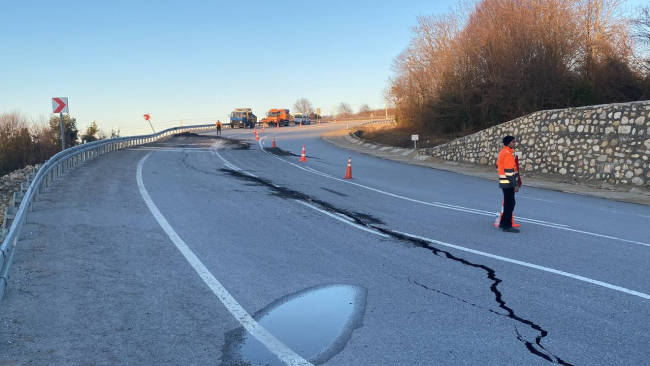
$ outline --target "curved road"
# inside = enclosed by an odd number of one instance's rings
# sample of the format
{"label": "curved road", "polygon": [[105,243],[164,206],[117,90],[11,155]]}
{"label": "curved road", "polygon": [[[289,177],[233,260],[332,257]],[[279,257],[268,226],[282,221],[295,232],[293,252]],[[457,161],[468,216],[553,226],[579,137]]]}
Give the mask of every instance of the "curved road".
{"label": "curved road", "polygon": [[[17,253],[7,293],[0,307],[2,326],[0,364],[205,364],[446,365],[645,364],[649,356],[650,254],[650,211],[647,207],[524,187],[517,197],[516,218],[522,225],[521,235],[504,233],[491,226],[502,198],[496,182],[353,154],[321,141],[320,134],[343,127],[331,124],[265,130],[257,142],[250,130],[225,130],[221,138],[212,134],[176,136],[163,141],[105,155],[72,172],[44,194],[29,215]],[[343,180],[348,158],[352,158],[353,180]],[[306,146],[307,162],[299,162],[302,145]],[[324,294],[309,303],[310,295]],[[270,148],[274,136],[278,147]]]}

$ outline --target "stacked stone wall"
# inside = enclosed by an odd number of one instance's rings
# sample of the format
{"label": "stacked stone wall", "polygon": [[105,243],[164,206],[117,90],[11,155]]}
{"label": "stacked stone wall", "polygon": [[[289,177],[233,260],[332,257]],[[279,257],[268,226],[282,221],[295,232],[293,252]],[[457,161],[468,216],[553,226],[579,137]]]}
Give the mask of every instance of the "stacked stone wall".
{"label": "stacked stone wall", "polygon": [[598,180],[612,184],[624,184],[646,188],[650,187],[650,102],[646,101],[536,112],[436,147],[431,149],[425,149],[424,153],[446,160],[487,165],[493,165],[503,144],[501,139],[506,135],[514,135],[518,142],[516,150],[520,157],[521,173],[530,172],[561,175],[577,180]]}

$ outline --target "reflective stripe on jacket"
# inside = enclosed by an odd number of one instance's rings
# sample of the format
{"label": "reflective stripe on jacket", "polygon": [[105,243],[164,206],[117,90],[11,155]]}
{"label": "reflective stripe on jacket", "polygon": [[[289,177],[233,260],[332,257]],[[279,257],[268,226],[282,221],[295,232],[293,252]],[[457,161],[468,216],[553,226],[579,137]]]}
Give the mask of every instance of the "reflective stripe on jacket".
{"label": "reflective stripe on jacket", "polygon": [[499,184],[500,188],[514,188],[519,187],[518,181],[518,177],[519,177],[514,154],[513,150],[506,146],[500,151],[498,158],[497,163],[499,178]]}

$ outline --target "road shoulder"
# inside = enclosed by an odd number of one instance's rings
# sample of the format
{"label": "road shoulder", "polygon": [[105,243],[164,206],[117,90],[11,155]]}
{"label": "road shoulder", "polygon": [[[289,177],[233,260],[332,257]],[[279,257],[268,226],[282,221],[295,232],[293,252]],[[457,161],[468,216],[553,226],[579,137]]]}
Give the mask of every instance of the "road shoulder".
{"label": "road shoulder", "polygon": [[[417,150],[378,145],[356,137],[352,134],[353,130],[342,129],[324,134],[320,137],[325,141],[341,148],[359,153],[397,162],[427,167],[490,180],[496,180],[496,170],[489,167],[474,164],[453,162],[435,158],[431,156],[421,155]],[[636,204],[650,205],[650,192],[635,187],[621,186],[613,186],[607,187],[602,184],[587,182],[572,182],[566,177],[559,177],[547,174],[537,174],[521,173],[525,186],[588,196]]]}

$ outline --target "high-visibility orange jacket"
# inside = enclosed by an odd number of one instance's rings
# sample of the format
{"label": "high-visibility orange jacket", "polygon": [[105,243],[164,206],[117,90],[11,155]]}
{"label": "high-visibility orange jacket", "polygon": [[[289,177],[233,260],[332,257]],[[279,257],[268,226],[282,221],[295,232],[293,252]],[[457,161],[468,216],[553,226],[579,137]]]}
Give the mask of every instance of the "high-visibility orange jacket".
{"label": "high-visibility orange jacket", "polygon": [[519,187],[518,180],[519,176],[514,155],[514,151],[505,145],[500,152],[498,158],[497,163],[499,178],[499,184],[500,188],[514,188]]}

